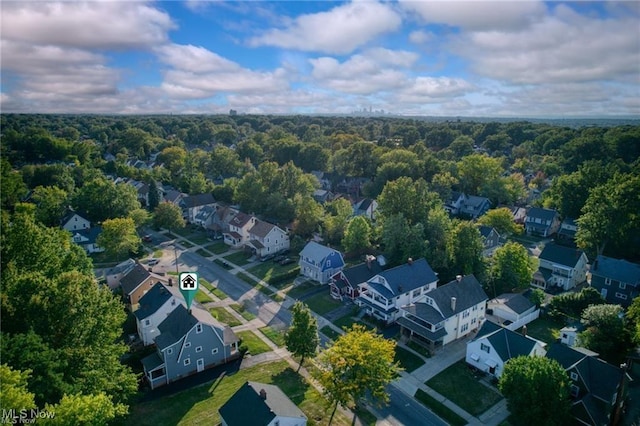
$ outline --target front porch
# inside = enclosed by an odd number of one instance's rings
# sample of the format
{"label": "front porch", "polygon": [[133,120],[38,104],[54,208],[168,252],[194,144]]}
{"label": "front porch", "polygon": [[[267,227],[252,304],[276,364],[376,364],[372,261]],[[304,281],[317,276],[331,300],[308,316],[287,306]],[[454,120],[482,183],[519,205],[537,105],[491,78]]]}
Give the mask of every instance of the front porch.
{"label": "front porch", "polygon": [[441,348],[444,344],[444,337],[448,334],[444,328],[444,327],[434,332],[423,326],[405,317],[400,317],[397,321],[401,328],[401,336],[408,341],[412,341],[425,347],[431,351]]}
{"label": "front porch", "polygon": [[362,298],[362,293],[356,300],[356,304],[364,309],[366,314],[371,316],[387,324],[393,323],[396,319],[400,310],[394,306],[390,306],[386,308],[384,308],[372,302],[366,298]]}

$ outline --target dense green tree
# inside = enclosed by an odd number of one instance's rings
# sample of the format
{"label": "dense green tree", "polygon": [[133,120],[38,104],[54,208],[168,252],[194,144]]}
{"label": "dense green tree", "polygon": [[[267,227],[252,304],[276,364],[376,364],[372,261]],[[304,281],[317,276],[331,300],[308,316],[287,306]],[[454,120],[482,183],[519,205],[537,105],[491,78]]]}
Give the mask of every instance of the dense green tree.
{"label": "dense green tree", "polygon": [[450,241],[452,236],[453,222],[442,206],[430,210],[425,226],[426,246],[426,257],[433,269],[438,271],[441,279],[445,279],[451,275],[452,262],[451,247]]}
{"label": "dense green tree", "polygon": [[227,176],[233,176],[237,175],[242,166],[242,162],[237,152],[226,146],[222,145],[217,145],[212,151],[210,156],[208,173],[212,176],[217,177],[218,175]]}
{"label": "dense green tree", "polygon": [[308,306],[298,300],[291,308],[292,317],[292,321],[290,326],[285,334],[285,343],[288,350],[295,356],[300,357],[300,361],[299,368],[303,365],[304,359],[308,357],[313,357],[316,353],[319,343],[319,339],[317,321],[308,307]]}
{"label": "dense green tree", "polygon": [[323,207],[315,201],[311,196],[304,196],[297,194],[294,199],[295,211],[294,232],[299,235],[304,236],[310,236],[318,230],[323,217]]}
{"label": "dense green tree", "polygon": [[154,212],[153,221],[156,228],[164,228],[170,230],[182,229],[186,225],[180,207],[170,202],[161,202],[156,208]]}
{"label": "dense green tree", "polygon": [[326,213],[324,219],[323,226],[326,237],[330,243],[339,243],[342,239],[346,227],[349,220],[353,214],[353,209],[350,202],[344,198],[339,198],[325,204],[325,209]]}
{"label": "dense green tree", "polygon": [[1,166],[0,185],[0,206],[4,209],[11,209],[15,204],[19,202],[27,195],[28,191],[27,187],[23,181],[21,173],[13,170],[10,163],[3,157],[0,161]]}
{"label": "dense green tree", "polygon": [[622,362],[632,347],[632,336],[629,334],[624,322],[624,311],[621,306],[609,304],[590,305],[582,312],[581,319],[582,324],[585,326],[585,330],[578,334],[578,340],[581,346],[598,353],[601,358],[616,365]]}
{"label": "dense green tree", "polygon": [[49,227],[59,226],[64,213],[68,205],[69,196],[67,192],[55,186],[44,187],[42,186],[38,186],[33,191],[32,196],[32,200],[36,206],[36,219]]}
{"label": "dense green tree", "polygon": [[176,175],[185,167],[187,159],[187,153],[185,149],[181,147],[177,146],[172,146],[163,149],[158,156],[158,162],[163,163],[164,167],[170,171],[172,175]]}
{"label": "dense green tree", "polygon": [[545,292],[540,289],[535,288],[537,289],[532,289],[528,296],[528,299],[539,308],[544,302],[545,298]]}
{"label": "dense green tree", "polygon": [[427,249],[427,243],[424,237],[424,226],[420,223],[411,226],[402,214],[396,214],[386,218],[382,226],[381,239],[390,264],[397,265],[403,263],[409,258],[419,258],[424,256]]}
{"label": "dense green tree", "polygon": [[102,231],[98,236],[96,243],[112,256],[119,258],[131,252],[136,252],[142,241],[136,232],[136,224],[132,218],[117,218],[105,220],[102,224]]}
{"label": "dense green tree", "polygon": [[479,230],[472,222],[466,221],[460,221],[455,225],[451,239],[451,254],[453,270],[462,275],[474,274],[480,281],[484,280],[486,266],[482,254],[484,248]]}
{"label": "dense green tree", "polygon": [[148,197],[148,203],[147,207],[149,211],[153,212],[160,202],[161,201],[160,194],[158,190],[158,185],[155,179],[151,178],[146,182],[149,188]]}
{"label": "dense green tree", "polygon": [[67,425],[86,426],[105,426],[111,424],[112,420],[120,416],[127,414],[128,410],[127,406],[123,404],[114,404],[111,398],[104,393],[99,393],[90,395],[77,394],[64,396],[58,404],[46,404],[44,409],[51,413],[55,413],[54,417],[38,422],[47,425],[58,425],[63,426]]}
{"label": "dense green tree", "polygon": [[239,142],[237,146],[236,151],[240,160],[243,161],[249,159],[252,165],[256,166],[262,162],[264,157],[264,152],[260,144],[259,144],[254,140],[244,140]]}
{"label": "dense green tree", "polygon": [[508,208],[504,207],[502,208],[492,209],[487,212],[477,220],[477,223],[483,225],[495,228],[498,233],[503,237],[521,234],[523,231],[523,226],[514,222],[512,213]]}
{"label": "dense green tree", "polygon": [[573,292],[560,294],[553,297],[549,303],[549,312],[552,317],[560,317],[564,316],[576,320],[580,318],[583,312],[588,306],[605,303],[605,301],[599,292],[594,287],[585,287],[579,291],[581,292]]}
{"label": "dense green tree", "polygon": [[362,216],[356,216],[350,220],[346,228],[342,244],[347,252],[359,253],[363,250],[368,249],[371,245],[372,229],[367,219]]}
{"label": "dense green tree", "polygon": [[476,195],[480,194],[480,189],[489,183],[498,180],[504,171],[500,159],[490,157],[486,155],[477,154],[473,154],[463,158],[457,163],[460,184],[460,188],[465,194]]}
{"label": "dense green tree", "polygon": [[21,371],[13,369],[5,364],[0,364],[0,406],[7,410],[12,409],[18,410],[35,408],[35,402],[33,393],[29,392],[27,385],[27,381],[31,373],[30,370]]}
{"label": "dense green tree", "polygon": [[447,202],[451,197],[453,191],[453,187],[458,186],[458,180],[448,171],[444,171],[434,175],[430,185],[430,189],[438,194],[443,202]]}
{"label": "dense green tree", "polygon": [[627,310],[626,316],[627,320],[627,329],[628,329],[633,341],[636,345],[640,344],[640,297],[635,297],[630,305]]}
{"label": "dense green tree", "polygon": [[400,368],[394,361],[396,341],[390,339],[386,339],[374,331],[368,330],[363,326],[356,324],[337,339],[334,344],[320,354],[318,360],[320,368],[317,378],[323,388],[323,393],[331,403],[335,403],[334,414],[338,404],[344,406],[351,406],[366,397],[374,401],[386,402],[390,399],[385,387],[398,375]]}
{"label": "dense green tree", "polygon": [[515,242],[508,242],[503,246],[498,248],[492,256],[490,270],[490,281],[494,292],[493,296],[516,289],[525,289],[530,285],[535,269],[534,261],[530,258],[526,248],[520,244]]}
{"label": "dense green tree", "polygon": [[137,198],[137,191],[133,186],[126,184],[117,184],[105,178],[99,178],[85,184],[75,195],[72,201],[75,208],[79,211],[85,213],[88,219],[94,222],[101,222],[107,219],[127,217],[130,211],[140,208],[140,204]]}
{"label": "dense green tree", "polygon": [[383,219],[398,214],[402,214],[409,224],[413,225],[426,222],[430,210],[442,204],[441,201],[436,193],[429,191],[427,184],[423,179],[413,180],[408,177],[402,177],[386,184],[382,192],[378,198],[379,212]]}
{"label": "dense green tree", "polygon": [[560,426],[571,423],[569,414],[570,404],[569,391],[570,381],[566,372],[557,361],[545,357],[533,356],[519,356],[509,360],[505,365],[498,383],[498,387],[507,400],[508,408],[513,418],[519,425],[528,426],[534,426],[542,424],[551,426],[555,425]]}

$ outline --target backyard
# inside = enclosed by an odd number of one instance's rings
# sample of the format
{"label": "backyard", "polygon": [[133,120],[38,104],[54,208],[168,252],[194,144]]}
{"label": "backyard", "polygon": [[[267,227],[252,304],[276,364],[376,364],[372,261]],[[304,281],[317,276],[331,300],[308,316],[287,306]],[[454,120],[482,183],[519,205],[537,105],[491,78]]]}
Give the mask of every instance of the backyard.
{"label": "backyard", "polygon": [[259,338],[256,334],[249,330],[237,332],[236,334],[241,341],[241,347],[245,346],[248,350],[248,353],[252,355],[258,355],[258,354],[271,351],[271,348]]}
{"label": "backyard", "polygon": [[503,397],[496,391],[482,383],[475,377],[469,367],[464,361],[459,361],[441,372],[437,375],[424,383],[472,415],[477,416],[481,414],[500,401]]}
{"label": "backyard", "polygon": [[[533,321],[526,325],[527,329],[527,335],[547,343],[547,344],[551,344],[557,341],[560,336],[559,330],[564,326],[563,324],[553,320],[547,316],[548,317],[541,317]],[[521,333],[522,329],[517,330],[517,332]]]}

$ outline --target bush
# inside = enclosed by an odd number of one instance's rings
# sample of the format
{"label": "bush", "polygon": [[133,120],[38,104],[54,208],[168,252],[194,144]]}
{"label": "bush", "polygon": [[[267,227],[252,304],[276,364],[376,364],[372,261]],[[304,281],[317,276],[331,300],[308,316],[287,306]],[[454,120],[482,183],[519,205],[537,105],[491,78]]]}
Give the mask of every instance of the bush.
{"label": "bush", "polygon": [[286,281],[296,277],[300,272],[300,267],[296,267],[290,271],[280,274],[275,275],[269,278],[267,282],[271,285],[275,285],[284,281]]}

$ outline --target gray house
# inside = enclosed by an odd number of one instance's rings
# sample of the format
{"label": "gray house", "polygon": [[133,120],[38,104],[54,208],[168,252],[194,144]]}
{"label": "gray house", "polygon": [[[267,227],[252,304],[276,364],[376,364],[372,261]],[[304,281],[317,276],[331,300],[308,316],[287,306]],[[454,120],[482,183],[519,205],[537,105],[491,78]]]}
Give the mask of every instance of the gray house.
{"label": "gray house", "polygon": [[322,284],[326,284],[332,276],[343,268],[345,264],[341,253],[336,250],[319,244],[315,242],[311,241],[304,248],[300,253],[300,258],[299,262],[301,274],[309,278]]}
{"label": "gray house", "polygon": [[593,263],[591,267],[591,286],[598,290],[602,296],[609,303],[614,304],[618,304],[626,308],[631,304],[632,300],[640,294],[640,265],[621,259],[617,259],[599,255]]}
{"label": "gray house", "polygon": [[154,339],[157,351],[142,360],[144,374],[152,389],[200,372],[208,368],[228,362],[239,357],[239,340],[229,327],[221,324],[206,311],[194,307],[191,313],[180,303],[162,322],[158,327],[160,334]]}
{"label": "gray house", "polygon": [[480,232],[483,243],[483,256],[491,256],[500,245],[500,236],[496,229],[489,226],[481,225],[477,227]]}
{"label": "gray house", "polygon": [[557,232],[561,226],[559,213],[555,210],[534,207],[528,210],[525,220],[525,230],[528,235],[538,235],[544,237],[548,237]]}

